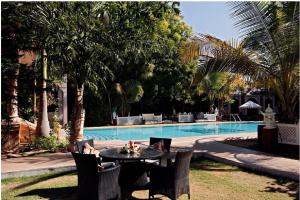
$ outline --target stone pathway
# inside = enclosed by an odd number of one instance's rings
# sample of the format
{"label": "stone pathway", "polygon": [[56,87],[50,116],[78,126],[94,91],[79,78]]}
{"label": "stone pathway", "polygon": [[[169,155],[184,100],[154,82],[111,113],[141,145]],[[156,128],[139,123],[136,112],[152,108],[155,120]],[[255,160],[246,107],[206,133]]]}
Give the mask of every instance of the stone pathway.
{"label": "stone pathway", "polygon": [[214,160],[231,164],[244,168],[268,174],[289,178],[294,180],[299,181],[299,160],[290,159],[279,157],[273,155],[239,147],[229,145],[214,141],[201,143],[203,142],[196,143],[194,147],[196,151],[202,152],[204,156],[210,158]]}
{"label": "stone pathway", "polygon": [[[229,145],[218,142],[227,138],[234,137],[241,137],[254,138],[257,134],[250,133],[246,134],[233,134],[227,135],[205,136],[190,137],[176,138],[172,140],[172,149],[189,148],[194,148],[194,157],[202,156],[210,158],[214,160],[238,166],[244,168],[268,174],[285,177],[299,181],[299,176],[300,162],[296,160],[279,157],[269,154],[234,146]],[[76,169],[71,153],[54,153],[52,154],[43,154],[30,157],[12,158],[8,159],[2,158],[1,172],[2,178],[21,176],[26,176],[39,174],[52,171],[70,171]],[[119,146],[123,146],[125,142],[123,141],[95,141],[95,148],[100,149]],[[148,145],[148,141],[140,141],[144,145]]]}

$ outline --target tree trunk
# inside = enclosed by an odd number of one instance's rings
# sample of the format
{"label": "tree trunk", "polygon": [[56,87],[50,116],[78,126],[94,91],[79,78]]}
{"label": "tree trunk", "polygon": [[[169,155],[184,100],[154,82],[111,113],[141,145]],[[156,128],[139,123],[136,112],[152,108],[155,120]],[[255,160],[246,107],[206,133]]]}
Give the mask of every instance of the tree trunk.
{"label": "tree trunk", "polygon": [[113,123],[112,108],[111,101],[111,99],[110,94],[106,89],[108,100],[109,108],[110,118],[110,122],[112,126]]}
{"label": "tree trunk", "polygon": [[222,116],[224,113],[224,100],[221,100],[221,108],[219,110],[221,111],[219,113],[221,114],[218,114]]}
{"label": "tree trunk", "polygon": [[278,95],[280,107],[280,114],[279,119],[281,122],[290,123],[296,123],[297,121],[297,111],[294,109],[296,105],[299,100],[299,97],[298,90],[294,88],[291,85],[286,87],[283,87],[283,85],[279,85],[273,82],[274,88],[277,95]]}
{"label": "tree trunk", "polygon": [[73,142],[82,140],[83,136],[83,131],[85,115],[83,104],[84,85],[85,84],[80,83],[78,85],[77,83],[77,88],[73,110],[72,118],[71,123],[71,133],[70,142]]}
{"label": "tree trunk", "polygon": [[281,111],[280,120],[281,122],[290,123],[296,123],[297,121],[296,112],[292,109],[296,106],[294,106],[295,102],[292,102],[291,98],[286,96],[284,101],[280,101],[281,107]]}
{"label": "tree trunk", "polygon": [[37,105],[36,94],[36,79],[34,79],[33,88],[32,100],[33,104],[32,105],[32,112],[35,113],[37,112],[37,107],[36,103]]}
{"label": "tree trunk", "polygon": [[45,50],[43,50],[42,53],[42,60],[43,58],[42,67],[42,74],[41,89],[40,96],[39,115],[36,129],[37,135],[48,137],[49,135],[50,137],[50,127],[48,118],[47,103],[47,93],[46,89],[47,71],[47,55]]}
{"label": "tree trunk", "polygon": [[16,124],[20,122],[20,119],[18,113],[18,109],[17,90],[17,78],[19,74],[19,69],[15,69],[11,74],[11,76],[8,81],[8,92],[9,100],[7,104],[7,110],[9,123],[14,124]]}

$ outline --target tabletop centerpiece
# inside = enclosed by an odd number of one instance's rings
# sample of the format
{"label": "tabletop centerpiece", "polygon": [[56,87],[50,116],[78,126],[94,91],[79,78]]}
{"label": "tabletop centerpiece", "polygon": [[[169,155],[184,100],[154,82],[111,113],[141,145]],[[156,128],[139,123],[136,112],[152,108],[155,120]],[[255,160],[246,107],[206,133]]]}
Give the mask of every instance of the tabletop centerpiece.
{"label": "tabletop centerpiece", "polygon": [[132,141],[130,141],[124,145],[121,150],[121,153],[128,154],[139,154],[141,149],[139,144],[136,144]]}

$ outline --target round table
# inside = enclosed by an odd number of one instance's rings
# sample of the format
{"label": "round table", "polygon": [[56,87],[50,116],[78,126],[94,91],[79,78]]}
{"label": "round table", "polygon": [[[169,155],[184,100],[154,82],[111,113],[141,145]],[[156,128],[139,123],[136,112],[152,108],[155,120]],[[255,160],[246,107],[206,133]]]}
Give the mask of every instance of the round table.
{"label": "round table", "polygon": [[122,153],[122,148],[111,148],[100,151],[99,155],[103,158],[106,159],[117,161],[121,164],[120,180],[120,184],[122,193],[122,199],[131,199],[132,197],[131,195],[133,191],[138,190],[143,190],[148,189],[149,185],[149,181],[147,178],[147,173],[148,167],[146,163],[141,161],[148,159],[159,159],[163,156],[163,152],[157,150],[152,148],[141,148],[140,152],[134,154]]}
{"label": "round table", "polygon": [[99,155],[104,158],[106,158],[112,160],[118,160],[122,161],[129,160],[134,160],[139,161],[137,160],[154,159],[159,159],[163,154],[163,152],[157,150],[152,148],[141,148],[140,152],[138,153],[131,154],[127,153],[122,153],[122,148],[109,148],[111,149],[107,149],[100,151]]}

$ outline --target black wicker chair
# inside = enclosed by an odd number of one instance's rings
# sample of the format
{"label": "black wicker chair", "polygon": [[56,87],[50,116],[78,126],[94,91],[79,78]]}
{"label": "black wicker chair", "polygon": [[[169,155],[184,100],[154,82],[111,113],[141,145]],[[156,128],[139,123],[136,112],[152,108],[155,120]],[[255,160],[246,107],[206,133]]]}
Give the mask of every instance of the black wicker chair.
{"label": "black wicker chair", "polygon": [[[76,141],[76,144],[78,153],[83,154],[83,150],[85,143],[87,143],[92,147],[94,148],[94,141],[93,139],[89,139],[89,140]],[[97,157],[97,161],[100,165],[102,161],[103,162],[108,162],[108,160],[102,160],[102,158],[101,157]]]}
{"label": "black wicker chair", "polygon": [[94,140],[92,139],[88,140],[86,140],[78,141],[76,142],[77,150],[78,152],[82,154],[83,152],[83,148],[85,143],[87,143],[92,147],[94,147]]}
{"label": "black wicker chair", "polygon": [[187,151],[183,151],[177,152],[176,157],[175,163],[171,164],[171,165],[166,167],[157,165],[152,166],[150,173],[149,197],[149,199],[156,194],[161,194],[166,196],[173,200],[176,200],[180,195],[184,194],[188,194],[188,199],[190,199],[189,175],[189,171],[190,161],[192,156],[193,150],[189,150]]}
{"label": "black wicker chair", "polygon": [[118,165],[105,169],[99,171],[99,166],[97,162],[95,154],[81,154],[72,152],[72,154],[76,164],[78,176],[78,190],[79,194],[78,195],[80,200],[87,200],[85,199],[94,200],[110,200],[114,199],[118,200],[121,199],[121,193],[119,183],[120,166]]}
{"label": "black wicker chair", "polygon": [[[172,139],[170,138],[158,138],[150,137],[149,145],[151,146],[157,144],[157,143],[161,143],[161,150],[166,153],[159,159],[159,164],[165,166],[167,166],[171,159],[169,156],[171,145]],[[151,162],[149,163],[154,163],[152,162]]]}
{"label": "black wicker chair", "polygon": [[149,145],[150,143],[150,145],[154,145],[154,144],[162,142],[163,146],[162,144],[162,150],[165,152],[170,152],[170,150],[172,139],[170,138],[158,138],[150,137]]}

